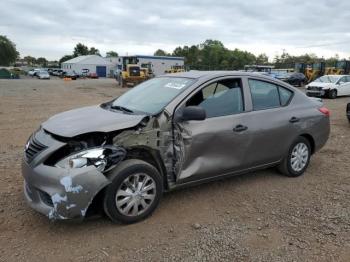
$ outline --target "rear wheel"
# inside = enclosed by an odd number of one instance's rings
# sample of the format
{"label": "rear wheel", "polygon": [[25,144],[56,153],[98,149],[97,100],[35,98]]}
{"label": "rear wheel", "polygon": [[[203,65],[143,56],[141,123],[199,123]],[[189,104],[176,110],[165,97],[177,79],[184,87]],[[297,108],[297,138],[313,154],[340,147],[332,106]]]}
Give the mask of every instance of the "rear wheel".
{"label": "rear wheel", "polygon": [[104,211],[113,222],[132,223],[137,222],[149,216],[157,207],[161,198],[163,190],[162,178],[156,168],[146,162],[139,160],[132,159],[124,161],[112,171],[109,178],[113,181],[106,189],[104,200]]}
{"label": "rear wheel", "polygon": [[288,152],[288,154],[283,160],[278,167],[278,170],[284,175],[291,177],[297,177],[303,174],[308,167],[311,155],[311,147],[309,141],[304,137],[298,137],[291,146]]}
{"label": "rear wheel", "polygon": [[330,99],[333,99],[337,98],[337,90],[333,89],[334,90],[330,90],[328,95]]}

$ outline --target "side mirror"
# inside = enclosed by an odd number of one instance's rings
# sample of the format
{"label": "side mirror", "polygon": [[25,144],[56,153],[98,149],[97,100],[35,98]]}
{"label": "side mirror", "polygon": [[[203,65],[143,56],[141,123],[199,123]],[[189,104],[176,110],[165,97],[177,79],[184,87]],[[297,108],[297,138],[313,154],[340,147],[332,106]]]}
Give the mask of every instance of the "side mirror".
{"label": "side mirror", "polygon": [[189,106],[182,109],[181,109],[175,113],[175,120],[178,121],[186,121],[195,120],[200,121],[206,119],[206,112],[202,107],[198,106]]}
{"label": "side mirror", "polygon": [[341,81],[337,84],[340,85],[347,83],[346,82]]}

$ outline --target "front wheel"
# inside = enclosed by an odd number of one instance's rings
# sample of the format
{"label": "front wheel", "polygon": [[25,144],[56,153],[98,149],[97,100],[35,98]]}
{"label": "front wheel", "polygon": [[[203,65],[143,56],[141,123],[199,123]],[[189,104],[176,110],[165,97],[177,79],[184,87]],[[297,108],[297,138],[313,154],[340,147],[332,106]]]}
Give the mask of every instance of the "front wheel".
{"label": "front wheel", "polygon": [[113,222],[134,223],[139,221],[151,215],[158,205],[160,201],[163,191],[163,187],[162,178],[157,169],[153,166],[144,161],[133,159],[122,161],[108,176],[112,182],[107,188],[105,192],[104,203],[104,210],[107,215]]}
{"label": "front wheel", "polygon": [[330,90],[329,93],[329,97],[330,99],[334,99],[337,98],[337,90],[333,89],[334,90]]}
{"label": "front wheel", "polygon": [[288,152],[288,154],[283,160],[278,167],[278,170],[284,175],[291,177],[297,177],[302,175],[308,167],[311,155],[311,147],[309,141],[304,137],[298,137],[291,146]]}

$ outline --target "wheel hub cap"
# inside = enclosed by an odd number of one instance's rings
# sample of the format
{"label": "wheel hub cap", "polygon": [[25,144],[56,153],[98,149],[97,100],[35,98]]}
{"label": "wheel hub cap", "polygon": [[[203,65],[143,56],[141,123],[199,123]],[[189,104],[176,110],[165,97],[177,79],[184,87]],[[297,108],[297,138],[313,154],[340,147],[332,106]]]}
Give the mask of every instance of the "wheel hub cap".
{"label": "wheel hub cap", "polygon": [[115,199],[117,210],[122,214],[126,216],[138,216],[144,212],[150,207],[153,202],[156,195],[156,185],[154,180],[149,175],[142,173],[138,173],[140,174],[135,174],[128,177],[123,181],[117,191]]}
{"label": "wheel hub cap", "polygon": [[294,171],[299,172],[306,166],[309,156],[309,150],[305,143],[299,143],[293,148],[292,152],[290,162],[291,160],[291,166]]}

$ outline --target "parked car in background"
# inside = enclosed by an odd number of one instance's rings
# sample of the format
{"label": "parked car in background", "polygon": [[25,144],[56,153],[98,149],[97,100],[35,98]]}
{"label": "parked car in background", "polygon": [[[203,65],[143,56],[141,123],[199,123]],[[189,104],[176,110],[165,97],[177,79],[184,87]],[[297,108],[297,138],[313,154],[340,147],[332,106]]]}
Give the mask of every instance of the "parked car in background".
{"label": "parked car in background", "polygon": [[62,76],[62,75],[64,71],[61,69],[54,69],[52,73],[53,76],[58,76],[58,77]]}
{"label": "parked car in background", "polygon": [[49,75],[48,71],[42,70],[38,72],[37,71],[36,75],[38,79],[50,79],[50,75]]}
{"label": "parked car in background", "polygon": [[307,80],[306,76],[302,73],[294,72],[296,73],[289,73],[285,79],[283,80],[286,82],[294,86],[298,86],[300,87],[304,86],[307,82]]}
{"label": "parked car in background", "polygon": [[41,71],[41,69],[32,69],[28,71],[28,75],[32,77],[37,76],[37,73]]}
{"label": "parked car in background", "polygon": [[90,78],[94,79],[98,79],[100,77],[95,73],[88,73],[87,77]]}
{"label": "parked car in background", "polygon": [[350,75],[325,75],[318,78],[314,81],[305,86],[306,90],[306,94],[309,96],[323,97],[327,97],[332,99],[336,98],[340,96],[350,95]]}
{"label": "parked car in background", "polygon": [[77,80],[75,79],[79,78],[79,74],[78,74],[74,71],[72,72],[63,72],[61,75],[61,77],[66,78],[71,78],[73,80]]}
{"label": "parked car in background", "polygon": [[236,72],[211,72],[191,71],[157,77],[142,83],[115,99],[102,104],[68,111],[51,117],[30,137],[25,147],[22,171],[25,180],[24,193],[28,203],[31,207],[53,219],[81,218],[86,216],[91,203],[104,210],[113,222],[133,223],[145,218],[155,210],[164,192],[178,188],[275,166],[284,175],[294,178],[305,173],[312,155],[325,145],[330,129],[329,112],[319,99],[309,98],[301,91],[281,81],[254,73]]}

